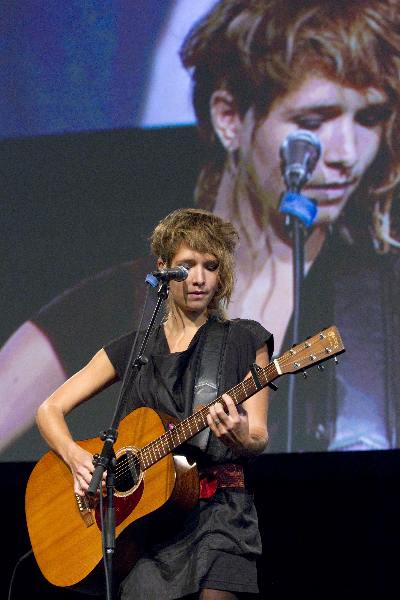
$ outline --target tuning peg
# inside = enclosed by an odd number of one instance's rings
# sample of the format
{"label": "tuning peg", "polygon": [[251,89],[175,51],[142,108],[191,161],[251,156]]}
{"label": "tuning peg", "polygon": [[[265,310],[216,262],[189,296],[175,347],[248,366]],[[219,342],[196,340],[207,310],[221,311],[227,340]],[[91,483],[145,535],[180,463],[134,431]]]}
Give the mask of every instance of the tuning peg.
{"label": "tuning peg", "polygon": [[302,371],[304,379],[306,379],[308,376],[307,372],[304,370]]}
{"label": "tuning peg", "polygon": [[318,370],[323,371],[324,369],[324,365],[322,364],[320,364],[317,366]]}
{"label": "tuning peg", "polygon": [[334,361],[336,365],[339,364],[339,361],[337,357],[335,355],[334,360]]}

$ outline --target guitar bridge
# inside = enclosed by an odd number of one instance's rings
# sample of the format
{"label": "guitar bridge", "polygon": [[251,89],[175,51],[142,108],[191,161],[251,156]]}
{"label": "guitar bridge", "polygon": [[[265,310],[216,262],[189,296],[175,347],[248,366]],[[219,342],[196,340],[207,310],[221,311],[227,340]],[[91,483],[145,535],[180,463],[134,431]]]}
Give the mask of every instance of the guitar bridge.
{"label": "guitar bridge", "polygon": [[84,522],[87,528],[95,523],[94,515],[93,514],[90,500],[86,495],[82,497],[78,494],[75,494],[75,497],[79,513]]}

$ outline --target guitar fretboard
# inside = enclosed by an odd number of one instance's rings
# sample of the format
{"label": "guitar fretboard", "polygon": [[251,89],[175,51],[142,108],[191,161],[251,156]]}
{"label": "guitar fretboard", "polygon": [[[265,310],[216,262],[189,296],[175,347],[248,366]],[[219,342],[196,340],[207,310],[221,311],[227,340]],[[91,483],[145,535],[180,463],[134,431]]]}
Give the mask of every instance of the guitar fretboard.
{"label": "guitar fretboard", "polygon": [[[225,407],[224,399],[220,396],[206,406],[185,419],[176,425],[171,424],[171,429],[155,440],[143,447],[140,452],[140,465],[143,470],[147,469],[207,427],[208,427],[207,418],[210,407],[219,402]],[[226,392],[233,400],[237,406],[256,393],[260,388],[252,376],[245,379]],[[260,384],[262,388],[278,376],[278,370],[273,362],[263,368],[258,368],[257,375]]]}

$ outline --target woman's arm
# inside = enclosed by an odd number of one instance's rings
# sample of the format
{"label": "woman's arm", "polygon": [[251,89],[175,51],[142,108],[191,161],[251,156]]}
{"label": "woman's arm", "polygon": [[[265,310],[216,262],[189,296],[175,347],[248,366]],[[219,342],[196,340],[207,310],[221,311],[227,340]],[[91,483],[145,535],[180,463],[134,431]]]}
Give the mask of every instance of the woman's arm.
{"label": "woman's arm", "polygon": [[52,449],[57,452],[70,468],[74,479],[74,491],[81,495],[87,491],[94,468],[91,454],[82,448],[73,440],[65,419],[66,415],[73,409],[112,383],[117,379],[117,374],[105,351],[101,349],[84,368],[79,371],[64,383],[39,406],[36,417],[38,427],[43,437]]}
{"label": "woman's arm", "polygon": [[[210,407],[209,414],[207,420],[211,430],[226,446],[230,447],[242,455],[258,455],[267,447],[268,437],[267,421],[268,415],[268,389],[264,388],[245,401],[242,405],[236,406],[232,398],[226,394],[222,396],[228,410],[227,414],[220,403]],[[265,345],[256,352],[256,363],[261,367],[266,367],[269,361]],[[251,377],[250,371],[245,378]]]}

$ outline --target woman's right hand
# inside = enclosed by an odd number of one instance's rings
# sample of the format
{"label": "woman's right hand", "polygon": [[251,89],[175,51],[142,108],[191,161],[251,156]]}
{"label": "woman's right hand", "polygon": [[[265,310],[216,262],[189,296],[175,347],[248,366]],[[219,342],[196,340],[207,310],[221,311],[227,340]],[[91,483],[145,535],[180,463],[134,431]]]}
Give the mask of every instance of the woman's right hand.
{"label": "woman's right hand", "polygon": [[[73,475],[74,491],[78,495],[83,496],[87,493],[92,477],[95,468],[93,462],[93,455],[86,450],[82,448],[76,443],[72,442],[66,457],[66,461]],[[104,472],[103,481],[104,482],[106,475]]]}
{"label": "woman's right hand", "polygon": [[[51,394],[38,408],[36,418],[37,424],[42,435],[48,444],[64,461],[69,467],[73,476],[74,492],[82,497],[87,492],[95,469],[92,454],[80,446],[73,439],[65,418],[75,407],[84,402],[112,383],[117,380],[117,374],[104,349],[100,349],[85,367],[72,376]],[[107,474],[103,473],[103,483]]]}

